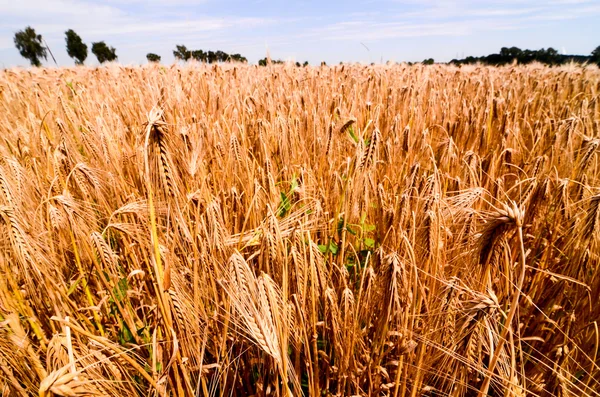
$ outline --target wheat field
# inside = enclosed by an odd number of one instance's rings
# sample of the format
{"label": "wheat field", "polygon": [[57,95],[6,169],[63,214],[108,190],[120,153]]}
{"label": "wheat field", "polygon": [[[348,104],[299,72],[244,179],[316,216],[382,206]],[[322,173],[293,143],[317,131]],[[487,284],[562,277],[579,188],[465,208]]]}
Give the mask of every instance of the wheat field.
{"label": "wheat field", "polygon": [[0,395],[5,396],[520,396],[600,396],[600,272],[600,129],[600,73],[595,66],[546,68],[538,65],[501,67],[396,65],[315,67],[186,64],[166,66],[0,70]]}

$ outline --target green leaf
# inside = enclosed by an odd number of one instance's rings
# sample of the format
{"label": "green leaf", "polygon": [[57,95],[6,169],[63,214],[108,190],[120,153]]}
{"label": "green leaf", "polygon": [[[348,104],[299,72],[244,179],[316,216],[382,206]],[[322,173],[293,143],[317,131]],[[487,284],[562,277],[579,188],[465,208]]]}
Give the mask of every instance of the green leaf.
{"label": "green leaf", "polygon": [[338,247],[336,243],[332,241],[329,245],[329,249],[332,254],[335,255],[338,253]]}
{"label": "green leaf", "polygon": [[365,233],[366,232],[371,232],[375,230],[376,228],[376,226],[374,225],[364,225],[363,229]]}
{"label": "green leaf", "polygon": [[67,292],[67,296],[71,295],[75,290],[79,284],[81,282],[82,278],[79,278],[70,286]]}
{"label": "green leaf", "polygon": [[120,301],[121,301],[126,298],[127,291],[128,289],[128,285],[127,278],[121,278],[118,283],[116,287],[113,288],[113,292],[116,298]]}
{"label": "green leaf", "polygon": [[344,225],[344,219],[341,217],[340,217],[337,224],[337,230],[338,234],[339,232],[340,234],[343,229]]}
{"label": "green leaf", "polygon": [[368,248],[373,248],[375,243],[375,240],[370,238],[365,238],[364,241],[365,246],[370,247]]}
{"label": "green leaf", "polygon": [[142,338],[142,340],[146,343],[150,345],[151,343],[151,339],[150,332],[148,326],[144,326],[144,327],[139,328],[137,332],[138,337]]}
{"label": "green leaf", "polygon": [[281,199],[277,213],[277,216],[282,217],[286,215],[287,213],[291,208],[291,203],[289,199],[285,193],[281,191],[280,195],[280,199]]}
{"label": "green leaf", "polygon": [[363,225],[364,225],[366,218],[366,213],[363,213],[360,220],[360,224]]}
{"label": "green leaf", "polygon": [[126,324],[122,320],[119,335],[119,341],[121,345],[125,345],[127,343],[135,342],[132,334]]}
{"label": "green leaf", "polygon": [[355,143],[357,143],[359,142],[359,138],[356,135],[352,126],[351,125],[348,129],[349,134],[352,139],[353,139]]}
{"label": "green leaf", "polygon": [[292,181],[290,191],[290,193],[293,193],[299,186],[297,179],[294,175]]}
{"label": "green leaf", "polygon": [[326,254],[327,252],[331,252],[331,254],[336,255],[338,252],[338,247],[336,243],[332,241],[332,242],[329,243],[329,246],[325,245],[318,245],[318,247],[321,253]]}

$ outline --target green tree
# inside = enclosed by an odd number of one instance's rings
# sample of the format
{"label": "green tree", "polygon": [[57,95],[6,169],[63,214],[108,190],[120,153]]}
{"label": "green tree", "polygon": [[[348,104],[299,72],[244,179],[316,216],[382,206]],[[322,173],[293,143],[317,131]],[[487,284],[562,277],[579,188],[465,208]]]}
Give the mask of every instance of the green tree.
{"label": "green tree", "polygon": [[42,43],[42,36],[37,34],[34,29],[29,26],[22,31],[15,33],[14,40],[15,46],[19,51],[21,56],[29,60],[32,66],[41,66],[40,58],[47,59],[47,50]]}
{"label": "green tree", "polygon": [[220,50],[219,50],[215,52],[215,58],[217,62],[225,62],[228,60],[229,56],[230,55]]}
{"label": "green tree", "polygon": [[[259,66],[267,66],[269,62],[268,58],[266,57],[264,58],[259,60],[258,63]],[[284,62],[284,61],[276,59],[270,59],[270,63],[274,65],[275,64],[283,64]],[[323,66],[323,63],[322,64]]]}
{"label": "green tree", "polygon": [[543,49],[540,50],[541,55],[539,60],[544,63],[551,65],[561,64],[560,63],[560,55],[557,50],[551,47],[545,50]]}
{"label": "green tree", "polygon": [[184,61],[188,61],[191,57],[192,56],[192,52],[190,50],[189,51],[185,45],[176,45],[176,50],[173,51],[173,54],[176,59]]}
{"label": "green tree", "polygon": [[92,47],[91,51],[97,58],[100,63],[108,62],[113,61],[117,59],[116,51],[114,47],[107,46],[105,42],[101,41],[102,42],[96,42],[92,43]]}
{"label": "green tree", "polygon": [[517,47],[512,47],[508,48],[503,46],[500,51],[500,63],[505,64],[513,62],[516,59],[520,64],[523,60],[523,51]]}
{"label": "green tree", "polygon": [[238,53],[234,54],[232,54],[230,58],[232,62],[233,61],[236,62],[247,63],[247,59]]}
{"label": "green tree", "polygon": [[435,61],[434,60],[433,58],[427,58],[429,59],[425,59],[422,63],[424,65],[433,65]]}
{"label": "green tree", "polygon": [[593,62],[594,62],[600,66],[600,46],[598,46],[592,51],[591,56]]}
{"label": "green tree", "polygon": [[152,62],[159,63],[161,60],[161,56],[153,53],[148,53],[146,56],[148,62]]}
{"label": "green tree", "polygon": [[208,52],[207,50],[207,59],[208,63],[213,63],[217,61],[217,54],[214,52],[209,50]]}
{"label": "green tree", "polygon": [[82,65],[87,57],[88,53],[88,49],[87,45],[83,42],[81,38],[76,32],[70,29],[65,32],[65,38],[67,50],[68,55],[75,60],[76,65]]}
{"label": "green tree", "polygon": [[195,59],[197,61],[201,62],[205,62],[207,59],[207,54],[202,50],[195,50],[191,51],[191,58]]}

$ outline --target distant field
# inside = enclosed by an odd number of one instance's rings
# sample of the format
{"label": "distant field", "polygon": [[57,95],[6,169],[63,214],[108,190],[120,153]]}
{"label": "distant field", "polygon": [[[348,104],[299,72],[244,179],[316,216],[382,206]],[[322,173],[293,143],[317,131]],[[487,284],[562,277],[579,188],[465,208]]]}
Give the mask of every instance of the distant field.
{"label": "distant field", "polygon": [[480,396],[600,396],[600,173],[600,73],[597,67],[556,67],[347,66],[298,68],[291,66],[176,66],[122,67],[114,65],[102,68],[6,70],[0,72],[0,396],[180,396],[203,395],[228,396]]}

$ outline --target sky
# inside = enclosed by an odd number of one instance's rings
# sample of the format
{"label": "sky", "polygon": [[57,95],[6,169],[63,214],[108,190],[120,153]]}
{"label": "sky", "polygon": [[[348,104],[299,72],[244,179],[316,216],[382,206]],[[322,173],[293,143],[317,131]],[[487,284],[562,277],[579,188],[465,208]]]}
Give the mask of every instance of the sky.
{"label": "sky", "polygon": [[[523,49],[555,48],[561,53],[587,55],[600,44],[600,0],[438,0],[331,0],[109,0],[103,1],[81,0],[0,0],[0,67],[27,66],[28,62],[20,56],[13,43],[14,33],[29,25],[42,35],[60,66],[74,64],[66,53],[64,31],[74,29],[91,48],[91,42],[102,41],[115,48],[120,64],[145,64],[148,51],[162,55],[162,63],[171,64],[174,60],[172,52],[177,44],[186,45],[188,49],[221,50],[230,53],[240,53],[253,63],[269,54],[274,59],[308,61],[312,64],[350,62],[420,61],[430,57],[442,62],[471,55],[480,56],[499,51],[501,47],[516,46]],[[98,64],[90,52],[86,64]],[[45,65],[53,67],[54,63],[49,55]]]}

